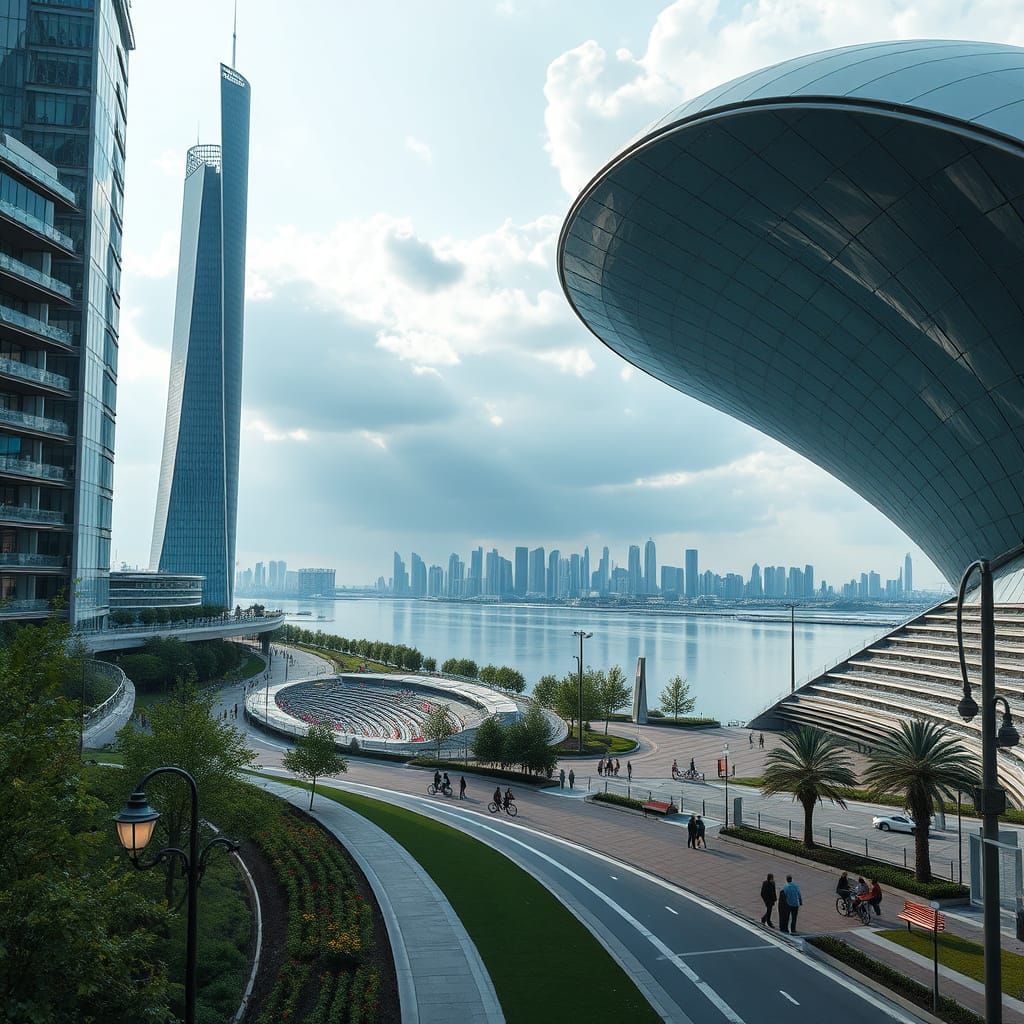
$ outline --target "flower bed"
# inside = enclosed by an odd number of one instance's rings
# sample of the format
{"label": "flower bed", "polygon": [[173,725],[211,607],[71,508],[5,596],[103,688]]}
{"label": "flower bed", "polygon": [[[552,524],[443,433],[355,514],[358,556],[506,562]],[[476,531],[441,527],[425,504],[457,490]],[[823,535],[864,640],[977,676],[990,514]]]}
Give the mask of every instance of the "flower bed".
{"label": "flower bed", "polygon": [[[376,967],[365,962],[374,948],[373,913],[357,889],[355,877],[338,844],[320,828],[292,814],[286,814],[254,838],[269,860],[288,899],[286,957],[259,1020],[263,1024],[302,1019],[308,1024],[341,1024],[348,1021],[369,1024],[377,1020],[379,977]],[[307,1007],[310,986],[315,988],[315,1005]]]}

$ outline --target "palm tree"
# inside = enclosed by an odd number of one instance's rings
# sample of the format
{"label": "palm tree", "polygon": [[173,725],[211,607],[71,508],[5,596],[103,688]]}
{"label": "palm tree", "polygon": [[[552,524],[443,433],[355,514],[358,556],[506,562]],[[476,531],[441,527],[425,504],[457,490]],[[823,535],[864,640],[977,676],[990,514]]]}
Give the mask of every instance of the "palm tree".
{"label": "palm tree", "polygon": [[761,792],[766,796],[789,793],[802,805],[804,812],[804,830],[803,845],[807,848],[815,847],[812,824],[815,805],[826,797],[842,808],[847,808],[840,789],[856,785],[850,757],[834,738],[813,728],[802,727],[782,737],[781,746],[774,748],[767,756]]}
{"label": "palm tree", "polygon": [[969,767],[970,753],[956,738],[946,735],[943,728],[936,723],[918,720],[902,721],[894,732],[885,735],[868,754],[869,764],[864,773],[864,784],[879,794],[904,796],[906,807],[917,826],[914,834],[916,874],[918,881],[929,882],[931,878],[928,826],[933,810],[947,800],[953,801],[958,790],[970,790],[977,782],[977,774]]}

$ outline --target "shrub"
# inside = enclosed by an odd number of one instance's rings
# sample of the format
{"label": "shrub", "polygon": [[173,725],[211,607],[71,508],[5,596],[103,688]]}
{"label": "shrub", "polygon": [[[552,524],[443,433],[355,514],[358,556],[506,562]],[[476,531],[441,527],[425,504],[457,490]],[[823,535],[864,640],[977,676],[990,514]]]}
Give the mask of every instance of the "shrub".
{"label": "shrub", "polygon": [[647,713],[649,718],[663,719],[665,716],[663,712],[657,709],[648,709]]}
{"label": "shrub", "polygon": [[551,784],[546,774],[542,775],[531,774],[500,768],[488,767],[451,760],[428,757],[417,757],[407,761],[410,765],[418,767],[446,769],[450,772],[469,772],[477,775],[507,780],[535,786]]}
{"label": "shrub", "polygon": [[612,804],[638,810],[643,810],[643,802],[638,800],[627,797],[620,794],[609,792],[598,792],[593,796],[594,801]]}

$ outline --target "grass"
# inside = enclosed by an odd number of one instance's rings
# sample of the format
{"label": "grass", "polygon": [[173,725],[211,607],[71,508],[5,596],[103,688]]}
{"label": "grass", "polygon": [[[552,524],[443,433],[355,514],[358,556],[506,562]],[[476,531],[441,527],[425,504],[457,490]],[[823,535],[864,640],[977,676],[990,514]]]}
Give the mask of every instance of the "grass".
{"label": "grass", "polygon": [[[983,946],[951,933],[940,933],[938,946],[940,964],[983,983]],[[930,961],[933,955],[933,941],[931,933],[920,929],[909,931],[902,929],[881,930],[880,935],[888,940],[925,957]],[[1024,991],[1024,957],[1004,949],[1001,951],[1002,969],[1002,991],[1018,999]]]}
{"label": "grass", "polygon": [[108,750],[90,748],[86,748],[83,752],[83,758],[86,762],[93,761],[106,764],[112,764],[123,765],[123,757],[119,752]]}
{"label": "grass", "polygon": [[356,655],[347,654],[296,643],[289,643],[288,646],[330,661],[338,671],[347,672],[358,672],[364,664],[368,672],[393,674],[406,671]]}
{"label": "grass", "polygon": [[321,794],[356,811],[389,833],[422,865],[451,903],[480,954],[489,973],[508,1024],[529,1024],[541,1020],[626,1020],[638,1024],[660,1020],[636,986],[586,928],[546,888],[502,854],[475,839],[425,816],[356,794],[326,788]]}
{"label": "grass", "polygon": [[[593,756],[622,754],[632,751],[636,745],[635,739],[588,729],[584,731],[584,754]],[[578,752],[578,729],[574,727],[567,738],[555,747],[556,752],[571,754]]]}

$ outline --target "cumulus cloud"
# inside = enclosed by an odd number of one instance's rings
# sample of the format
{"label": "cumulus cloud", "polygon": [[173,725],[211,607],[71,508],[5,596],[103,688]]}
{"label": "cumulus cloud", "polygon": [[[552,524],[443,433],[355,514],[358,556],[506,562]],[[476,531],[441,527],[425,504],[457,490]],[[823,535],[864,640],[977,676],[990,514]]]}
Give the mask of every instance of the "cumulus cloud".
{"label": "cumulus cloud", "polygon": [[431,147],[425,142],[411,135],[405,136],[405,147],[418,158],[425,163],[431,163],[433,158]]}
{"label": "cumulus cloud", "polygon": [[457,282],[463,276],[464,268],[456,259],[446,259],[439,257],[433,246],[412,235],[394,234],[387,239],[386,244],[392,259],[395,270],[406,282],[419,289],[429,292],[439,291]]}

